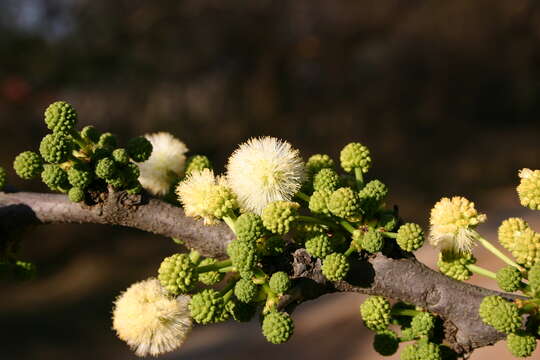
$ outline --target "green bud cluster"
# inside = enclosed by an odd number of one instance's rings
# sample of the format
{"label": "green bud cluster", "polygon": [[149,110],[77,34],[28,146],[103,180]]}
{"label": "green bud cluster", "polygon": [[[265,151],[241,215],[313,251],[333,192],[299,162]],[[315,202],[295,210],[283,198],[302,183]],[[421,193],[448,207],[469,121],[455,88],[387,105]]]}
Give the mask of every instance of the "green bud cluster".
{"label": "green bud cluster", "polygon": [[195,265],[191,260],[188,254],[175,254],[164,259],[161,264],[158,271],[158,278],[162,286],[171,294],[176,295],[183,293],[186,293],[192,290],[198,279]]}
{"label": "green bud cluster", "polygon": [[288,276],[285,272],[281,271],[273,274],[272,275],[269,281],[269,286],[270,288],[274,293],[281,294],[285,293],[290,287],[291,286],[291,282]]}
{"label": "green bud cluster", "polygon": [[374,331],[382,331],[386,329],[390,323],[391,317],[391,307],[389,302],[384,297],[380,296],[370,296],[361,304],[360,309],[360,313],[366,327]]}
{"label": "green bud cluster", "polygon": [[249,242],[241,241],[237,239],[230,242],[227,248],[227,252],[231,260],[233,265],[237,270],[240,274],[241,277],[250,280],[254,276],[254,272],[258,262],[259,258],[254,244]]}
{"label": "green bud cluster", "polygon": [[472,253],[457,253],[450,251],[443,251],[439,254],[439,258],[437,262],[437,265],[442,273],[448,276],[457,280],[463,281],[468,279],[472,276],[472,272],[465,266],[469,264],[474,264],[476,260]]}
{"label": "green bud cluster", "polygon": [[226,311],[224,298],[214,289],[206,289],[192,296],[189,306],[192,318],[198,323],[204,325],[206,324],[219,322],[225,320],[222,314]]}
{"label": "green bud cluster", "polygon": [[308,173],[312,176],[318,173],[320,170],[328,168],[330,169],[334,168],[334,162],[329,155],[325,154],[315,154],[310,157],[306,163],[306,168]]}
{"label": "green bud cluster", "polygon": [[150,156],[152,152],[153,147],[150,141],[144,137],[140,136],[142,137],[137,137],[132,139],[128,141],[126,148],[127,152],[132,159],[136,162],[142,162],[147,160]]}
{"label": "green bud cluster", "polygon": [[73,186],[84,190],[92,183],[93,179],[93,174],[89,168],[85,165],[78,163],[72,166],[67,172],[68,178],[69,183]]}
{"label": "green bud cluster", "polygon": [[186,169],[185,171],[186,175],[191,173],[194,171],[201,171],[204,169],[212,169],[212,166],[210,161],[206,156],[202,155],[195,155],[190,157],[189,157],[186,162]]}
{"label": "green bud cluster", "polygon": [[503,291],[512,292],[517,291],[521,285],[521,281],[523,277],[521,273],[518,269],[513,266],[509,265],[500,269],[496,274],[496,280],[498,285]]}
{"label": "green bud cluster", "polygon": [[382,233],[370,227],[367,231],[363,233],[363,235],[360,239],[360,247],[370,253],[374,253],[378,252],[383,248],[384,244],[384,239]]}
{"label": "green bud cluster", "polygon": [[126,165],[130,162],[130,158],[128,153],[126,149],[120,148],[116,149],[112,152],[112,157],[116,163],[120,164],[121,165]]}
{"label": "green bud cluster", "polygon": [[254,242],[263,236],[266,230],[263,224],[263,222],[260,216],[256,214],[252,213],[244,213],[238,217],[235,223],[236,237],[241,241]]}
{"label": "green bud cluster", "polygon": [[430,337],[435,327],[435,317],[431,314],[427,312],[421,312],[413,317],[411,321],[411,329],[415,337],[420,337],[425,336]]}
{"label": "green bud cluster", "polygon": [[352,189],[348,187],[342,187],[333,192],[328,200],[327,205],[330,212],[334,215],[341,218],[352,220],[359,218],[361,214],[360,202],[357,193]]}
{"label": "green bud cluster", "polygon": [[361,169],[362,173],[367,173],[370,169],[372,160],[368,148],[359,143],[350,143],[342,149],[340,155],[340,159],[342,168],[347,172],[351,172],[353,169],[357,168]]}
{"label": "green bud cluster", "polygon": [[535,232],[523,219],[517,218],[511,218],[503,221],[498,230],[499,241],[506,249],[510,251],[518,263],[522,264],[526,267],[530,267],[540,261],[540,233]]}
{"label": "green bud cluster", "polygon": [[99,139],[97,144],[99,148],[105,149],[111,151],[117,146],[117,140],[116,136],[111,133],[107,132],[102,134],[99,137]]}
{"label": "green bud cluster", "polygon": [[239,301],[245,303],[249,303],[253,302],[256,298],[259,292],[259,286],[254,283],[250,280],[244,279],[240,279],[235,285],[234,290],[234,294]]}
{"label": "green bud cluster", "polygon": [[350,267],[349,263],[346,256],[340,253],[333,253],[326,256],[323,261],[321,268],[323,274],[328,280],[333,281],[337,281],[342,280],[346,277]]}
{"label": "green bud cluster", "polygon": [[69,104],[63,101],[57,101],[48,106],[44,114],[44,119],[46,124],[49,129],[56,133],[59,132],[69,133],[73,130],[77,121],[77,114],[74,108]]}
{"label": "green bud cluster", "polygon": [[265,338],[271,343],[276,344],[280,344],[285,342],[289,340],[292,335],[294,330],[294,326],[293,322],[291,318],[287,313],[281,312],[272,311],[264,317],[262,325],[262,331]]}
{"label": "green bud cluster", "polygon": [[[218,283],[223,280],[225,274],[217,271],[209,271],[207,272],[198,273],[198,281],[206,285],[210,286]],[[217,260],[212,258],[204,258],[199,264],[200,267],[205,266],[217,264]]]}
{"label": "green bud cluster", "polygon": [[382,330],[384,331],[377,332],[374,337],[373,342],[373,347],[380,355],[385,356],[390,356],[396,353],[399,346],[400,341],[396,333],[390,330]]}
{"label": "green bud cluster", "polygon": [[88,125],[90,126],[86,126],[81,130],[80,134],[81,136],[86,142],[91,143],[97,143],[99,140],[100,135],[99,133],[94,126]]}
{"label": "green bud cluster", "polygon": [[540,296],[540,262],[537,262],[532,266],[528,272],[528,277],[529,285],[532,291],[536,296]]}
{"label": "green bud cluster", "polygon": [[483,322],[493,327],[499,331],[508,334],[513,333],[521,327],[522,321],[517,306],[513,303],[507,301],[499,296],[486,296],[482,301],[479,308],[479,314]]}
{"label": "green bud cluster", "polygon": [[537,345],[537,341],[534,336],[523,331],[517,331],[519,332],[509,334],[506,340],[507,346],[512,355],[516,357],[530,357],[535,350]]}
{"label": "green bud cluster", "polygon": [[68,196],[69,200],[76,203],[79,202],[83,202],[85,199],[85,194],[84,189],[76,187],[71,187],[68,192]]}
{"label": "green bud cluster", "polygon": [[39,149],[40,153],[44,160],[50,163],[57,164],[67,161],[70,154],[74,147],[74,146],[71,140],[66,134],[62,133],[53,133],[45,136],[41,141]]}
{"label": "green bud cluster", "polygon": [[311,195],[309,203],[309,210],[315,214],[325,215],[327,216],[331,215],[330,211],[328,207],[328,200],[332,192],[325,190],[319,190],[321,191],[316,191]]}
{"label": "green bud cluster", "polygon": [[266,206],[262,213],[262,220],[265,227],[273,233],[281,235],[288,233],[290,231],[292,223],[298,218],[298,209],[300,206],[298,203],[285,201],[277,201],[271,203]]}
{"label": "green bud cluster", "polygon": [[35,178],[40,175],[43,170],[43,159],[37,153],[30,151],[26,151],[21,153],[15,158],[13,166],[18,176],[23,179],[28,180]]}
{"label": "green bud cluster", "polygon": [[51,190],[56,191],[67,192],[69,187],[68,175],[61,167],[55,164],[45,164],[44,169],[41,175],[42,180]]}
{"label": "green bud cluster", "polygon": [[320,258],[324,258],[335,250],[333,246],[332,241],[328,235],[323,233],[313,233],[305,242],[305,248],[309,255],[315,257]]}
{"label": "green bud cluster", "polygon": [[325,190],[331,192],[335,191],[340,185],[341,180],[339,176],[336,171],[330,168],[324,168],[319,171],[314,177],[313,182],[313,190],[318,191]]}
{"label": "green bud cluster", "polygon": [[387,186],[378,180],[372,180],[365,185],[363,189],[359,192],[359,196],[362,210],[366,213],[370,214],[375,212],[381,205],[384,199],[388,195],[388,190]]}
{"label": "green bud cluster", "polygon": [[407,223],[399,227],[397,235],[396,241],[400,248],[406,251],[411,252],[415,251],[422,247],[425,239],[423,230],[418,224],[412,223]]}

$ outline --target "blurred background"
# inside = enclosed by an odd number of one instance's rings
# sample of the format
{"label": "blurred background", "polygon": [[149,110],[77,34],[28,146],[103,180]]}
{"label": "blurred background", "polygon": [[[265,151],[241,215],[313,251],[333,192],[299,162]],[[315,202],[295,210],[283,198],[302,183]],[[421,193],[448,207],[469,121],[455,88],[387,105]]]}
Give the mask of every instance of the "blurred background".
{"label": "blurred background", "polygon": [[[462,195],[471,198],[490,219],[483,229],[492,240],[502,218],[522,215],[540,228],[540,223],[519,206],[514,188],[518,182],[517,170],[523,167],[539,168],[540,56],[540,9],[535,0],[419,1],[379,0],[347,1],[297,0],[293,1],[139,0],[96,1],[82,0],[0,0],[0,165],[10,169],[14,156],[27,149],[35,150],[46,131],[41,115],[48,104],[60,98],[73,104],[79,112],[80,125],[93,124],[100,130],[116,132],[121,139],[152,132],[167,131],[182,139],[193,153],[208,154],[220,171],[236,145],[252,136],[273,135],[290,141],[307,157],[315,153],[327,153],[337,158],[341,148],[350,141],[359,141],[370,147],[375,161],[370,177],[382,179],[392,189],[388,204],[399,204],[402,217],[426,225],[430,208],[441,196]],[[53,225],[24,234],[23,258],[37,263],[41,275],[29,284],[0,283],[0,359],[133,359],[128,347],[112,334],[110,316],[113,299],[131,283],[154,275],[162,258],[176,251],[172,240],[128,229],[88,225]],[[358,315],[359,295],[331,295],[300,307],[295,316],[297,332],[288,344],[277,346],[266,343],[255,323],[197,327],[182,349],[163,358],[170,359],[293,359],[377,359],[371,347],[372,333],[365,329]],[[503,343],[474,353],[471,359],[510,359]],[[11,169],[9,182],[23,190],[45,191],[44,184],[20,181]],[[480,264],[493,270],[503,265],[479,251]],[[426,247],[419,257],[431,267],[435,263],[436,252]],[[473,280],[492,288],[492,281]]]}

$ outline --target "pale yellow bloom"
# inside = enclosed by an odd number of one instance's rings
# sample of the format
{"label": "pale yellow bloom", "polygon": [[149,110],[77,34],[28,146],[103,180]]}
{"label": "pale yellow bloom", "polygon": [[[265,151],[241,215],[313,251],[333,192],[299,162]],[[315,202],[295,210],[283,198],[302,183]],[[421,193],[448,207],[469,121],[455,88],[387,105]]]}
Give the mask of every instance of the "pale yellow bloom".
{"label": "pale yellow bloom", "polygon": [[517,187],[518,196],[519,196],[521,205],[529,208],[535,210],[540,210],[540,170],[533,170],[526,168],[520,170],[518,174],[520,178],[520,183]]}
{"label": "pale yellow bloom", "polygon": [[192,321],[188,305],[190,301],[190,296],[182,295],[176,298],[170,298],[157,279],[151,278],[132,285],[116,299],[113,314],[113,327],[119,338],[126,342],[135,352],[139,356],[145,356],[150,355],[155,356],[175,350],[181,346],[192,327]]}

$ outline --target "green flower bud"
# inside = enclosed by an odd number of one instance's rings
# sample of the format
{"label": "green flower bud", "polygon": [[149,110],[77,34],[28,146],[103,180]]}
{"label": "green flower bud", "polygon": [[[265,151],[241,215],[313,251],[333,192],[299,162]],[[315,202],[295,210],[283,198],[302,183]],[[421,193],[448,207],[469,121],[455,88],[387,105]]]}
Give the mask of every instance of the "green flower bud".
{"label": "green flower bud", "polygon": [[316,191],[311,195],[309,203],[309,210],[315,214],[326,215],[328,216],[331,215],[330,211],[328,208],[328,200],[333,192],[326,190],[322,190],[320,191]]}
{"label": "green flower bud", "polygon": [[297,219],[299,204],[295,202],[281,201],[276,201],[267,205],[262,212],[262,216],[263,224],[267,229],[273,233],[280,235],[287,234],[290,230],[291,224]]}
{"label": "green flower bud", "polygon": [[513,333],[522,326],[522,321],[517,306],[513,303],[507,301],[499,296],[486,296],[482,301],[479,308],[479,314],[483,322],[493,327],[499,331],[508,334]]}
{"label": "green flower bud", "polygon": [[3,169],[5,168],[0,167],[0,191],[2,191],[6,185],[7,181],[7,175],[5,170]]}
{"label": "green flower bud", "polygon": [[404,347],[400,354],[400,360],[421,360],[421,359],[417,357],[418,348],[416,344],[412,343],[413,344],[409,344]]}
{"label": "green flower bud", "polygon": [[153,147],[150,141],[144,137],[139,137],[129,140],[126,149],[132,159],[136,162],[142,162],[147,160],[150,156],[152,152]]}
{"label": "green flower bud", "polygon": [[53,133],[45,136],[41,141],[39,150],[43,159],[48,162],[58,164],[66,161],[70,154],[73,149],[73,144],[69,138],[65,134],[61,133]]}
{"label": "green flower bud", "polygon": [[374,253],[378,252],[383,248],[384,244],[384,239],[382,233],[372,228],[368,228],[368,229],[363,235],[360,242],[360,247],[370,253]]}
{"label": "green flower bud", "polygon": [[428,341],[419,341],[417,344],[417,353],[416,355],[418,360],[422,359],[423,360],[442,360],[442,356],[441,351],[439,345]]}
{"label": "green flower bud", "polygon": [[513,266],[509,265],[500,269],[496,274],[496,278],[498,285],[503,291],[512,292],[516,291],[520,288],[521,284],[522,276],[521,272]]}
{"label": "green flower bud", "polygon": [[86,126],[81,130],[80,134],[82,138],[88,142],[97,143],[99,140],[100,136],[99,132],[94,128],[96,127],[89,125],[91,126]]}
{"label": "green flower bud", "polygon": [[68,196],[69,200],[76,203],[84,201],[85,197],[85,193],[84,190],[78,187],[72,187],[68,192]]}
{"label": "green flower bud", "polygon": [[312,176],[316,174],[321,170],[327,168],[334,168],[334,162],[329,155],[323,154],[315,154],[310,157],[306,163],[306,169],[308,173]]}
{"label": "green flower bud", "polygon": [[67,173],[57,165],[50,164],[46,164],[43,171],[41,175],[43,181],[51,190],[56,191],[60,191],[65,192],[69,186]]}
{"label": "green flower bud", "polygon": [[40,175],[43,170],[43,161],[41,157],[36,153],[31,151],[26,151],[21,153],[16,157],[14,161],[13,166],[18,176],[23,179],[28,180],[35,178]]}
{"label": "green flower bud", "polygon": [[528,273],[528,277],[529,285],[532,291],[536,296],[540,295],[540,262],[536,262],[530,269]]}
{"label": "green flower bud", "polygon": [[328,280],[332,281],[336,281],[343,280],[346,276],[349,270],[350,266],[347,259],[345,255],[338,253],[332,253],[324,258],[321,268],[323,274]]}
{"label": "green flower bud", "polygon": [[95,173],[98,177],[103,179],[108,180],[116,178],[118,173],[118,169],[115,161],[111,158],[105,157],[107,158],[100,159],[97,163],[95,169]]}
{"label": "green flower bud", "polygon": [[[224,273],[221,273],[217,271],[210,271],[202,273],[198,273],[198,280],[202,283],[210,286],[216,284],[221,281],[222,281],[225,275]],[[199,264],[199,266],[206,266],[215,264],[218,260],[211,258],[204,258]]]}
{"label": "green flower bud", "polygon": [[254,271],[258,261],[258,257],[256,253],[256,249],[253,243],[246,242],[240,241],[237,239],[230,242],[227,248],[227,252],[231,260],[233,265],[237,270],[242,278],[249,280],[254,276]]}
{"label": "green flower bud", "polygon": [[518,195],[522,206],[527,207],[533,210],[540,210],[540,170],[522,169],[519,173],[519,177],[521,178],[520,183],[517,188]]}
{"label": "green flower bud", "polygon": [[313,233],[305,242],[305,248],[309,255],[313,257],[317,257],[323,259],[328,255],[335,251],[331,239],[324,233]]}
{"label": "green flower bud", "polygon": [[259,292],[259,287],[250,280],[244,279],[240,279],[235,285],[234,289],[234,293],[237,299],[241,302],[245,303],[249,303],[253,302],[256,298]]}
{"label": "green flower bud", "polygon": [[412,223],[406,223],[400,227],[397,233],[396,241],[400,248],[408,252],[412,252],[421,248],[423,244],[425,239],[423,230],[418,224]]}
{"label": "green flower bud", "polygon": [[390,322],[391,318],[391,309],[390,304],[384,297],[380,296],[370,296],[361,304],[360,309],[360,313],[366,327],[374,331],[381,331],[385,330],[388,326]]}
{"label": "green flower bud", "polygon": [[287,313],[281,312],[277,312],[273,311],[268,314],[264,318],[262,325],[262,330],[263,334],[268,341],[274,344],[280,344],[286,342],[292,335],[294,330],[294,326],[293,322],[291,318]]}
{"label": "green flower bud", "polygon": [[192,263],[188,254],[175,254],[164,259],[161,264],[158,271],[158,278],[162,286],[171,294],[176,295],[183,293],[187,293],[192,290],[198,278],[195,264]]}
{"label": "green flower bud", "polygon": [[386,213],[384,212],[379,215],[378,227],[382,228],[385,231],[389,231],[387,232],[393,231],[396,227],[398,225],[399,221],[398,217],[392,213]]}
{"label": "green flower bud", "polygon": [[380,355],[385,356],[390,356],[396,353],[400,342],[399,338],[396,333],[390,330],[385,330],[375,334],[373,341],[373,347]]}
{"label": "green flower bud", "polygon": [[122,148],[118,148],[113,151],[112,154],[113,159],[119,164],[123,165],[127,165],[130,161],[130,159],[127,150]]}
{"label": "green flower bud", "polygon": [[112,149],[116,148],[117,144],[117,141],[116,136],[109,132],[105,133],[104,133],[99,137],[98,144],[99,148],[104,148],[112,150]]}
{"label": "green flower bud", "polygon": [[465,266],[469,264],[474,264],[476,261],[472,253],[456,253],[452,251],[442,251],[439,255],[437,265],[442,273],[454,279],[462,281],[467,280],[472,276],[472,272]]}
{"label": "green flower bud", "polygon": [[427,312],[423,312],[416,315],[412,318],[411,323],[411,329],[414,334],[414,337],[420,337],[425,336],[430,337],[435,327],[435,317]]}
{"label": "green flower bud", "polygon": [[93,179],[93,175],[91,171],[84,165],[80,164],[74,164],[67,172],[69,182],[73,187],[77,187],[81,189],[86,189],[91,183]]}
{"label": "green flower bud", "polygon": [[350,143],[343,148],[340,154],[340,159],[342,168],[346,171],[350,173],[353,169],[357,168],[361,169],[362,173],[367,173],[371,166],[371,162],[372,162],[368,148],[364,146],[359,143]]}
{"label": "green flower bud", "polygon": [[57,101],[48,106],[44,114],[45,118],[45,122],[48,128],[54,132],[70,132],[74,127],[77,120],[77,114],[74,108],[69,104],[63,101]]}
{"label": "green flower bud", "polygon": [[127,193],[131,195],[141,194],[143,188],[142,187],[140,184],[137,184],[132,187],[126,190]]}
{"label": "green flower bud", "polygon": [[528,357],[532,355],[536,348],[537,342],[534,336],[523,331],[519,331],[508,335],[506,340],[507,346],[512,355],[516,357]]}
{"label": "green flower bud", "polygon": [[237,238],[241,241],[254,242],[258,239],[262,237],[266,231],[262,221],[261,217],[256,214],[252,213],[244,213],[238,217],[235,223],[235,227]]}
{"label": "green flower bud", "polygon": [[357,195],[351,188],[347,187],[342,187],[333,192],[327,202],[328,208],[333,215],[346,219],[353,220],[359,218],[361,214],[360,203]]}
{"label": "green flower bud", "polygon": [[185,171],[186,175],[189,174],[194,171],[201,171],[204,169],[212,169],[212,166],[210,161],[207,156],[201,155],[196,155],[189,157],[186,161],[186,169]]}
{"label": "green flower bud", "polygon": [[374,180],[367,183],[364,187],[359,193],[359,195],[361,206],[365,213],[370,214],[375,212],[381,205],[388,192],[387,186],[378,180]]}
{"label": "green flower bud", "polygon": [[206,289],[194,295],[193,295],[189,306],[192,318],[198,323],[204,325],[206,324],[220,322],[222,319],[222,315],[225,310],[225,303],[223,297],[216,290],[210,289]]}
{"label": "green flower bud", "polygon": [[269,286],[272,291],[278,294],[280,294],[284,293],[290,288],[291,284],[291,282],[288,276],[285,272],[281,271],[280,271],[273,274],[272,275],[269,281]]}
{"label": "green flower bud", "polygon": [[341,180],[338,174],[334,170],[329,168],[325,168],[320,170],[314,177],[313,182],[313,187],[315,191],[326,190],[332,192],[336,190],[340,185]]}

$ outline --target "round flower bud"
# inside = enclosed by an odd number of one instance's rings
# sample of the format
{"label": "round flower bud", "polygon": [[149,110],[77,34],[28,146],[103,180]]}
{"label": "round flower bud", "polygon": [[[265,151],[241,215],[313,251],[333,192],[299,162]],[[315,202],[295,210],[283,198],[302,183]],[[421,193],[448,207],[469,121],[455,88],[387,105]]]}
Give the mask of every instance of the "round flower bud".
{"label": "round flower bud", "polygon": [[406,251],[412,252],[418,249],[423,246],[424,240],[424,233],[422,229],[418,224],[412,223],[406,223],[399,228],[397,235],[396,241],[400,248]]}
{"label": "round flower bud", "polygon": [[354,169],[357,168],[361,169],[362,173],[367,173],[371,166],[372,160],[368,148],[359,143],[350,143],[344,147],[341,152],[340,155],[341,166],[345,171],[350,172]]}
{"label": "round flower bud", "polygon": [[434,329],[435,325],[435,317],[427,312],[421,312],[413,317],[411,321],[411,326],[412,332],[416,335],[413,337],[420,337],[425,336],[430,337]]}
{"label": "round flower bud", "polygon": [[266,231],[262,220],[260,216],[256,214],[248,212],[243,214],[238,217],[235,223],[235,227],[237,238],[241,241],[254,242],[263,236]]}
{"label": "round flower bud", "polygon": [[268,341],[274,344],[280,344],[286,342],[290,338],[293,333],[294,329],[294,325],[292,320],[290,316],[286,313],[273,311],[268,314],[264,318],[262,325],[262,330],[263,334]]}
{"label": "round flower bud", "polygon": [[502,223],[498,231],[499,241],[504,247],[510,251],[518,263],[525,265],[525,267],[530,267],[540,261],[540,234],[531,229],[527,223],[523,219],[517,218],[509,218]]}
{"label": "round flower bud", "polygon": [[278,294],[281,294],[286,292],[290,287],[291,286],[291,282],[288,276],[285,272],[281,271],[273,274],[272,275],[269,281],[269,286],[272,291]]}
{"label": "round flower bud", "polygon": [[417,358],[418,347],[415,343],[411,343],[411,344],[406,345],[403,349],[400,354],[400,360],[419,360],[418,356]]}
{"label": "round flower bud", "polygon": [[325,168],[320,170],[314,177],[313,182],[313,187],[315,191],[326,190],[332,192],[336,190],[339,186],[341,181],[339,176],[333,169],[329,168]]}
{"label": "round flower bud", "polygon": [[439,345],[428,341],[419,341],[416,348],[417,352],[417,359],[428,360],[442,360],[442,356],[441,351]]}
{"label": "round flower bud", "polygon": [[468,280],[472,276],[472,272],[465,266],[469,264],[474,264],[476,261],[472,253],[456,253],[452,251],[443,251],[439,254],[439,258],[437,264],[441,273],[445,274],[445,275],[460,281]]}
{"label": "round flower bud", "polygon": [[68,179],[69,183],[73,186],[82,189],[86,189],[91,183],[93,179],[93,175],[91,171],[85,166],[81,164],[75,164],[67,171]]}
{"label": "round flower bud", "polygon": [[[225,274],[217,271],[210,271],[202,273],[198,273],[198,280],[202,283],[210,286],[215,284],[219,282],[224,278]],[[211,258],[204,258],[199,264],[199,266],[206,266],[215,264],[218,260]]]}
{"label": "round flower bud", "polygon": [[349,270],[350,266],[346,257],[346,256],[340,253],[332,253],[324,258],[321,268],[323,274],[328,280],[332,281],[336,281],[343,280],[346,276]]}
{"label": "round flower bud", "polygon": [[41,157],[36,153],[31,151],[26,151],[21,153],[16,157],[14,161],[13,166],[18,176],[23,179],[28,180],[32,179],[40,175],[43,170],[43,161]]}
{"label": "round flower bud", "polygon": [[7,181],[7,175],[5,170],[3,169],[5,168],[0,167],[0,191],[2,191],[6,185]]}
{"label": "round flower bud", "polygon": [[334,168],[334,162],[329,155],[323,154],[315,154],[310,157],[306,163],[306,169],[309,175],[313,175],[317,174],[321,170],[327,168]]}
{"label": "round flower bud", "polygon": [[390,330],[385,330],[375,334],[373,341],[373,347],[380,355],[385,356],[390,356],[394,354],[397,350],[400,342],[399,338],[396,333]]}
{"label": "round flower bud", "polygon": [[207,156],[201,155],[196,155],[189,157],[186,161],[186,169],[185,171],[186,175],[194,171],[201,171],[204,169],[212,169],[212,166],[210,161]]}
{"label": "round flower bud", "polygon": [[299,203],[286,201],[276,201],[267,205],[264,209],[261,216],[265,227],[273,233],[280,235],[286,234],[290,231],[291,223],[297,219],[298,215],[297,211],[300,206]]}
{"label": "round flower bud", "polygon": [[357,194],[350,188],[348,187],[340,188],[333,192],[327,202],[328,208],[333,215],[346,219],[353,220],[359,218],[361,213],[360,204]]}
{"label": "round flower bud", "polygon": [[501,268],[496,274],[496,278],[498,286],[504,291],[511,292],[517,291],[521,287],[522,274],[518,269],[513,266],[508,265],[508,266]]}
{"label": "round flower bud", "polygon": [[309,203],[309,207],[310,211],[316,214],[327,215],[331,215],[330,211],[328,208],[328,200],[332,192],[325,190],[316,191],[311,195]]}
{"label": "round flower bud", "polygon": [[305,242],[305,248],[310,256],[319,258],[323,259],[334,251],[333,245],[331,239],[324,233],[313,233]]}
{"label": "round flower bud", "polygon": [[117,177],[118,171],[118,170],[117,166],[115,162],[112,158],[105,157],[107,158],[100,159],[97,163],[95,169],[95,174],[100,178],[107,180]]}
{"label": "round flower bud", "polygon": [[529,228],[529,226],[523,219],[519,218],[509,218],[502,222],[498,229],[498,238],[501,245],[510,251],[513,249],[515,243],[515,239],[520,236],[522,232]]}
{"label": "round flower bud", "polygon": [[526,168],[519,171],[520,183],[517,188],[518,193],[521,205],[529,208],[533,210],[540,210],[540,170],[531,170]]}
{"label": "round flower bud", "polygon": [[112,155],[113,159],[119,164],[124,165],[128,164],[130,161],[130,159],[126,149],[120,148],[113,150]]}
{"label": "round flower bud", "polygon": [[537,296],[540,295],[540,262],[536,262],[530,269],[528,273],[528,277],[529,285],[533,293],[537,295]]}
{"label": "round flower bud", "polygon": [[44,160],[50,163],[55,163],[55,164],[64,162],[68,159],[69,155],[73,148],[73,145],[71,141],[65,134],[61,133],[53,133],[45,136],[42,140],[40,144],[39,150]]}
{"label": "round flower bud", "polygon": [[191,261],[188,254],[175,254],[164,259],[161,264],[158,271],[158,278],[162,286],[171,294],[176,295],[183,293],[187,293],[192,290],[198,278],[195,265]]}
{"label": "round flower bud", "polygon": [[100,135],[98,142],[98,147],[103,148],[109,149],[111,150],[117,146],[117,140],[116,136],[111,133],[107,132]]}
{"label": "round flower bud", "polygon": [[85,193],[84,190],[78,187],[72,187],[68,192],[68,196],[69,200],[76,203],[84,201],[85,197]]}
{"label": "round flower bud", "polygon": [[517,329],[521,327],[522,323],[517,306],[513,303],[507,301],[499,296],[486,296],[482,301],[479,308],[479,314],[483,322],[493,327],[497,330],[507,334],[514,333]]}
{"label": "round flower bud", "polygon": [[512,355],[516,357],[528,357],[532,355],[536,348],[537,342],[534,336],[523,331],[519,331],[508,335],[506,340],[507,346]]}
{"label": "round flower bud", "polygon": [[363,235],[360,242],[360,247],[370,253],[374,253],[379,252],[383,248],[384,244],[384,239],[382,233],[370,227]]}
{"label": "round flower bud", "polygon": [[361,304],[360,309],[360,313],[366,327],[374,331],[381,331],[385,330],[388,326],[390,322],[391,318],[391,308],[390,304],[384,297],[380,296],[370,296]]}
{"label": "round flower bud", "polygon": [[259,287],[250,280],[244,279],[240,279],[235,285],[234,289],[234,293],[237,299],[241,302],[245,303],[249,303],[253,302],[256,298],[259,292]]}
{"label": "round flower bud", "polygon": [[371,214],[375,212],[381,205],[381,204],[388,193],[388,189],[385,184],[378,180],[372,180],[365,185],[363,189],[359,193],[359,197],[362,209],[364,213]]}
{"label": "round flower bud", "polygon": [[63,101],[57,101],[48,106],[44,114],[45,118],[45,122],[48,128],[54,132],[69,132],[73,129],[75,124],[77,120],[77,114],[74,108],[69,104]]}
{"label": "round flower bud", "polygon": [[136,162],[142,162],[147,160],[150,156],[152,152],[153,147],[150,141],[144,137],[138,137],[132,139],[128,141],[126,149],[130,157]]}
{"label": "round flower bud", "polygon": [[256,266],[258,261],[258,257],[256,253],[256,249],[254,243],[240,241],[237,239],[230,242],[227,248],[227,252],[232,262],[232,264],[237,270],[242,278],[249,280],[254,276],[254,270]]}
{"label": "round flower bud", "polygon": [[43,171],[41,175],[43,181],[51,190],[56,191],[66,191],[69,186],[67,173],[57,165],[50,164],[46,164]]}
{"label": "round flower bud", "polygon": [[218,322],[221,320],[222,314],[225,309],[225,303],[223,297],[216,290],[210,289],[206,289],[192,296],[189,306],[192,318],[198,323],[203,325]]}
{"label": "round flower bud", "polygon": [[96,130],[94,126],[88,125],[90,126],[86,126],[81,130],[80,134],[82,138],[88,142],[97,143],[99,140],[100,135],[98,131]]}

